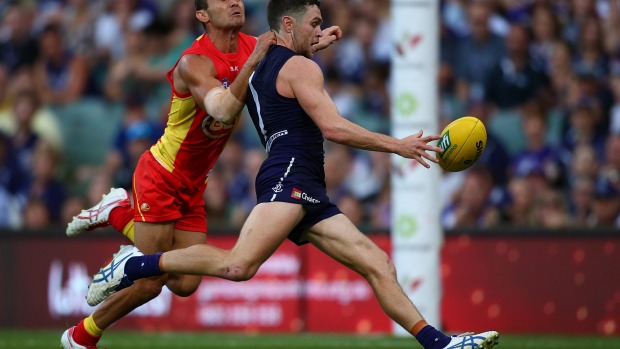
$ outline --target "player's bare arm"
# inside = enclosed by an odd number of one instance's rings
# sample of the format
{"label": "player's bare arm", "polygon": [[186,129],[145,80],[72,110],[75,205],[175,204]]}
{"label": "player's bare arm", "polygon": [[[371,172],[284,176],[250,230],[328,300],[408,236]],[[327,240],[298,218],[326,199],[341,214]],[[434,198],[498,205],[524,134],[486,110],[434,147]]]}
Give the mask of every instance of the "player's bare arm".
{"label": "player's bare arm", "polygon": [[199,55],[186,55],[181,58],[173,75],[175,89],[180,93],[190,92],[200,107],[209,114],[225,124],[234,124],[244,105],[245,95],[247,90],[249,77],[268,50],[275,42],[275,34],[269,32],[260,36],[253,52],[246,62],[235,80],[227,90],[216,77],[216,70],[214,64],[208,57]]}
{"label": "player's bare arm", "polygon": [[[440,135],[424,136],[422,131],[414,135],[402,139],[398,139],[385,135],[373,132],[347,120],[340,115],[334,103],[324,88],[324,80],[322,72],[316,63],[304,57],[299,56],[291,58],[283,67],[277,81],[277,89],[282,95],[297,99],[304,110],[321,130],[326,139],[338,143],[361,149],[394,153],[407,158],[415,159],[426,167],[430,167],[426,161],[437,162],[436,158],[427,153],[427,151],[439,152],[443,149],[427,143],[440,139]],[[304,78],[300,79],[298,74],[299,70],[304,72]]]}

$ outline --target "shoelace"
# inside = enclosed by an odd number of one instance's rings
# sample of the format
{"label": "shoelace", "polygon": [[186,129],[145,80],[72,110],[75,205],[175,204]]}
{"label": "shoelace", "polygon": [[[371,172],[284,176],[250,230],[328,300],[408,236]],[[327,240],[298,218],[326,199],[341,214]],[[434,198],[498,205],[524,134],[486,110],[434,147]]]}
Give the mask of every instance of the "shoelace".
{"label": "shoelace", "polygon": [[463,337],[470,336],[476,334],[473,332],[464,332],[466,333],[462,333],[458,335],[453,336],[455,337]]}

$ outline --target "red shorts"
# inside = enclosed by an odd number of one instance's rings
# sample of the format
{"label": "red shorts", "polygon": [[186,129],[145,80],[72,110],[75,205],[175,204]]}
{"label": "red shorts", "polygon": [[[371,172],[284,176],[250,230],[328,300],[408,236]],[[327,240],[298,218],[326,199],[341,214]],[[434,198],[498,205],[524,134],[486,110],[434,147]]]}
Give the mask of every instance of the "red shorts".
{"label": "red shorts", "polygon": [[146,151],[141,157],[134,172],[133,181],[134,209],[134,221],[154,223],[175,221],[175,229],[207,233],[205,205],[203,198],[203,190],[187,184],[165,168],[155,159],[150,151]]}

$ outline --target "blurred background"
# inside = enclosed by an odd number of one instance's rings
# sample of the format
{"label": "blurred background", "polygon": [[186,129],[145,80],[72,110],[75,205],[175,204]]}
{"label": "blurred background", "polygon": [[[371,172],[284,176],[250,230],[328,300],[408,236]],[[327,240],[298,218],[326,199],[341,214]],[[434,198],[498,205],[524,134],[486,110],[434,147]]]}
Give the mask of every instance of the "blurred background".
{"label": "blurred background", "polygon": [[[617,334],[620,330],[620,286],[611,266],[619,263],[620,206],[620,0],[446,0],[440,2],[439,110],[441,127],[463,115],[475,115],[487,125],[488,145],[475,167],[461,173],[445,173],[441,182],[441,224],[447,233],[442,257],[443,325],[452,330],[468,330],[489,325],[517,332],[560,332]],[[63,238],[64,225],[82,209],[92,206],[112,187],[131,189],[131,174],[139,156],[161,136],[167,117],[171,92],[165,76],[180,54],[203,31],[194,17],[194,2],[187,0],[0,0],[0,238],[3,264],[24,252],[23,268],[29,268],[32,255],[42,258],[40,301],[30,305],[49,310],[48,321],[23,318],[18,303],[7,301],[0,305],[0,322],[4,327],[55,327],[89,312],[80,295],[87,275],[114,250],[119,238],[110,232],[76,242]],[[322,0],[323,25],[340,25],[345,38],[314,57],[325,73],[326,88],[345,117],[375,132],[389,133],[391,112],[390,79],[393,48],[389,0]],[[334,276],[321,269],[307,278],[316,281],[315,300],[338,306],[343,317],[354,317],[350,327],[319,319],[312,328],[312,308],[298,297],[291,300],[291,320],[283,320],[289,311],[266,306],[254,320],[248,307],[246,317],[228,319],[225,299],[220,310],[212,304],[218,283],[209,283],[196,297],[204,310],[188,329],[208,327],[322,331],[334,326],[350,332],[390,332],[390,325],[367,292],[345,268]],[[335,144],[327,144],[325,164],[328,195],[354,223],[388,250],[391,225],[390,155],[359,151]],[[212,173],[204,196],[210,234],[224,247],[230,244],[255,203],[254,178],[266,155],[248,117],[244,117]],[[246,0],[246,33],[256,35],[267,31],[265,1]],[[156,312],[167,307],[165,302],[143,311],[157,321],[139,314],[123,323],[129,328],[175,328],[175,318],[163,326]],[[283,247],[280,261],[289,257],[315,268],[329,261],[312,263],[314,252]],[[12,272],[0,266],[1,298],[16,299],[29,288],[7,287]],[[472,280],[468,271],[491,267],[494,280]],[[320,289],[324,279],[346,280],[339,291]],[[464,324],[476,308],[484,314],[474,326]],[[292,277],[295,282],[312,272],[299,265]],[[356,300],[370,303],[367,314],[352,306]],[[277,259],[266,279],[279,278]],[[547,327],[537,328],[528,316],[533,316]],[[468,303],[461,315],[449,311]],[[360,286],[358,298],[349,291]],[[514,287],[525,284],[532,293]],[[276,326],[269,314],[283,321]],[[491,251],[482,258],[479,251]]]}

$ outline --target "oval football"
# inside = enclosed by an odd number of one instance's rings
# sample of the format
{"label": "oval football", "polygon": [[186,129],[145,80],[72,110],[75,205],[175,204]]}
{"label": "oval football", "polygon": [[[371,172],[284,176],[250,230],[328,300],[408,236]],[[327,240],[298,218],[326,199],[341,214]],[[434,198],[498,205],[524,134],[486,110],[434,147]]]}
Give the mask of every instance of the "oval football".
{"label": "oval football", "polygon": [[472,166],[481,156],[486,146],[487,138],[486,128],[480,120],[472,116],[465,116],[454,121],[445,127],[441,134],[442,138],[438,141],[438,146],[444,151],[436,154],[440,167],[449,172],[456,172],[464,170]]}

